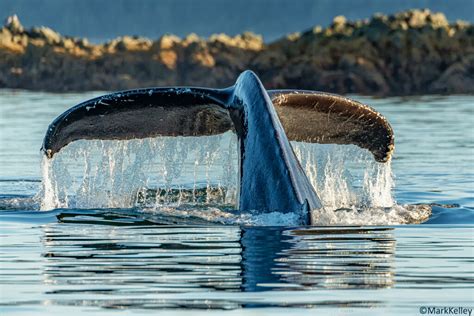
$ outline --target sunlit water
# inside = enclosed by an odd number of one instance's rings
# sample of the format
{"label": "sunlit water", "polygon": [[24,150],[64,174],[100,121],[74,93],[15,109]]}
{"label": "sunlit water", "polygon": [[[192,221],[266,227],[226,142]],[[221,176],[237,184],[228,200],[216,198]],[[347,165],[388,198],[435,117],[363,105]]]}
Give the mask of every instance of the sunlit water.
{"label": "sunlit water", "polygon": [[[22,314],[78,314],[84,311],[104,314],[120,309],[135,313],[165,311],[173,313],[210,309],[218,313],[224,309],[236,313],[295,313],[364,314],[368,312],[418,315],[420,306],[471,306],[474,299],[473,283],[474,163],[474,96],[375,99],[354,97],[373,106],[388,118],[395,130],[396,150],[391,167],[374,163],[368,154],[355,148],[294,144],[297,155],[328,210],[325,214],[312,214],[316,225],[339,225],[330,227],[294,227],[292,216],[241,214],[233,212],[237,192],[235,139],[229,134],[209,139],[156,139],[126,142],[79,142],[70,145],[52,162],[41,164],[40,145],[48,124],[67,108],[98,93],[64,94],[0,91],[0,205],[1,245],[0,308],[6,312]],[[427,209],[414,204],[433,204],[430,217]],[[51,182],[41,184],[42,176]],[[379,225],[350,227],[340,225]],[[419,225],[396,225],[423,222]]]}

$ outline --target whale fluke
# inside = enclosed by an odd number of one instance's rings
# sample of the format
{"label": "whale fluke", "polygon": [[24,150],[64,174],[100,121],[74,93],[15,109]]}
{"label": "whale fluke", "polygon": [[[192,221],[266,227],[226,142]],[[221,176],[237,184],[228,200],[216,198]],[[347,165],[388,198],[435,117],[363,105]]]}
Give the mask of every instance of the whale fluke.
{"label": "whale fluke", "polygon": [[393,133],[387,121],[373,109],[344,97],[306,91],[265,90],[257,76],[250,70],[240,75],[234,86],[224,89],[188,88],[155,88],[132,90],[110,94],[84,102],[63,113],[51,123],[45,136],[42,149],[47,157],[51,158],[70,142],[81,139],[97,139],[120,140],[162,136],[195,136],[220,134],[233,129],[239,140],[240,161],[240,177],[239,210],[244,211],[257,210],[261,212],[290,212],[299,214],[303,223],[307,223],[310,210],[321,209],[322,205],[293,151],[290,140],[324,143],[354,144],[371,151],[378,162],[389,160],[393,145]]}

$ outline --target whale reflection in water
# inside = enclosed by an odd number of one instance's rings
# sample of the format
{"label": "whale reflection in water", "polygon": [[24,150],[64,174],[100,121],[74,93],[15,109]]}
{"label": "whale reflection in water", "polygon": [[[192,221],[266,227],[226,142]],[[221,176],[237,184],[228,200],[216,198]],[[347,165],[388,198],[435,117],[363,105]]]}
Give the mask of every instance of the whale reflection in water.
{"label": "whale reflection in water", "polygon": [[[392,263],[395,250],[395,241],[392,228],[378,228],[344,227],[291,229],[280,227],[192,226],[138,226],[134,224],[130,226],[124,221],[125,226],[58,224],[44,226],[45,269],[43,273],[45,282],[49,284],[48,296],[50,303],[61,305],[68,304],[116,308],[126,307],[139,308],[207,308],[228,309],[244,307],[281,306],[281,301],[272,299],[268,291],[263,302],[260,296],[246,297],[244,292],[291,290],[299,291],[325,289],[371,289],[392,287],[394,274]],[[86,219],[84,215],[66,217],[65,222],[81,222],[90,224],[90,220],[107,224],[107,216]],[[349,298],[343,304],[350,306],[377,305],[377,301],[353,301]],[[303,303],[313,305],[328,304],[315,295],[311,302]],[[284,306],[300,306],[301,302],[288,300]]]}

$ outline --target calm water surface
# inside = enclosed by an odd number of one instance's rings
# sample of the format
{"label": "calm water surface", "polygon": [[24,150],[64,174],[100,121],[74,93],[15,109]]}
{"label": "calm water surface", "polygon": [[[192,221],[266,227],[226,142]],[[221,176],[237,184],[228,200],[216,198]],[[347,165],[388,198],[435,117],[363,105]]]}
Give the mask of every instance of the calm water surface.
{"label": "calm water surface", "polygon": [[53,94],[2,90],[0,94],[0,235],[0,309],[3,314],[34,315],[44,314],[117,313],[127,314],[152,313],[186,314],[207,313],[252,314],[394,314],[419,315],[420,306],[455,306],[474,307],[474,234],[474,96],[371,99],[364,97],[354,97],[371,105],[387,117],[394,127],[396,138],[396,152],[393,163],[396,184],[394,195],[399,204],[437,203],[429,220],[422,225],[355,227],[248,227],[213,225],[165,224],[167,220],[146,217],[138,210],[86,210],[60,209],[44,212],[36,211],[30,198],[38,192],[41,180],[39,148],[48,123],[67,108],[99,93]]}

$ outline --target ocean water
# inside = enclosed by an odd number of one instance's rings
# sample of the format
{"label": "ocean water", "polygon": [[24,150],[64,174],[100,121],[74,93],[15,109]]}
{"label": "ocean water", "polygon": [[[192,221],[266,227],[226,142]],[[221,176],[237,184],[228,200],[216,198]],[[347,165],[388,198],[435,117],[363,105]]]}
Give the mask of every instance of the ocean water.
{"label": "ocean water", "polygon": [[186,314],[192,313],[267,314],[420,314],[424,306],[473,307],[474,171],[474,96],[429,96],[379,99],[357,96],[352,97],[372,106],[387,117],[395,131],[396,149],[391,165],[381,165],[373,162],[367,153],[349,146],[294,144],[295,151],[330,213],[313,215],[314,226],[297,227],[290,216],[248,214],[242,217],[230,212],[236,201],[236,169],[235,140],[231,134],[211,138],[189,139],[160,139],[124,142],[79,142],[71,144],[51,163],[44,163],[38,150],[48,125],[55,117],[71,106],[102,93],[61,94],[0,90],[0,248],[0,309],[3,314],[79,314],[85,311],[100,315],[120,311],[127,314],[153,313]]}

